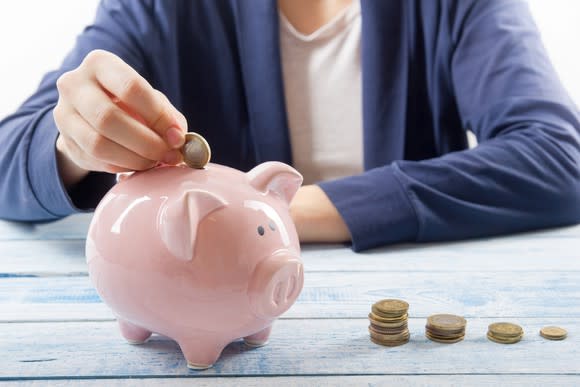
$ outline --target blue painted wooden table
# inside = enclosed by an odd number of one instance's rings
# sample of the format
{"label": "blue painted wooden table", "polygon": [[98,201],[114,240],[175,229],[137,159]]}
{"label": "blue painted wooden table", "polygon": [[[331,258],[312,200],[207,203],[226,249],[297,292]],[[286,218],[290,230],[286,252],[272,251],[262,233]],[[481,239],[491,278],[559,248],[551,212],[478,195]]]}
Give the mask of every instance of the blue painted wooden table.
{"label": "blue painted wooden table", "polygon": [[[101,301],[89,282],[84,257],[84,239],[91,215],[72,216],[52,224],[28,225],[0,221],[0,381],[21,384],[45,385],[49,382],[68,385],[180,385],[194,382],[198,385],[385,385],[402,384],[511,385],[580,385],[580,226],[570,227],[498,238],[442,244],[393,246],[357,255],[344,246],[304,246],[305,287],[297,303],[275,324],[269,345],[252,350],[239,341],[229,345],[213,368],[202,372],[189,371],[176,343],[158,335],[142,346],[129,345],[121,338],[111,312]],[[382,298],[400,298],[409,302],[411,341],[404,346],[389,348],[376,345],[369,341],[367,315],[373,302]],[[466,339],[460,343],[448,345],[431,342],[423,336],[426,317],[434,313],[453,313],[465,316],[468,322]],[[501,345],[486,340],[487,325],[497,321],[513,321],[525,329],[525,338],[516,345]],[[538,331],[544,325],[557,325],[568,329],[569,337],[563,341],[548,341],[539,336]]]}

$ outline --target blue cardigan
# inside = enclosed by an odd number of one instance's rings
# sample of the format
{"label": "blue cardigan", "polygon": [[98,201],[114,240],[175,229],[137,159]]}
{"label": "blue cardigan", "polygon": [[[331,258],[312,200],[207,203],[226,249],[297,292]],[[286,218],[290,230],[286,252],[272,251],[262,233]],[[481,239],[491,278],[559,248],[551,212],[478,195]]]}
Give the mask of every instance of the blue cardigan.
{"label": "blue cardigan", "polygon": [[[580,222],[580,114],[562,87],[550,63],[526,5],[520,1],[426,0],[362,0],[362,43],[364,151],[364,174],[320,183],[349,226],[355,251],[395,242],[444,240],[491,235]],[[246,170],[269,159],[292,163],[281,75],[277,10],[275,0],[156,0],[105,0],[100,4],[94,24],[86,28],[59,69],[46,75],[35,93],[14,114],[0,122],[0,167],[3,172],[0,182],[0,218],[33,221],[57,219],[82,210],[91,210],[114,182],[113,176],[94,172],[68,194],[58,177],[55,155],[56,128],[51,112],[59,97],[54,83],[63,72],[76,68],[89,51],[99,48],[116,53],[159,89],[187,116],[190,128],[203,134],[212,146],[215,162]],[[467,151],[466,130],[472,130],[480,145]]]}

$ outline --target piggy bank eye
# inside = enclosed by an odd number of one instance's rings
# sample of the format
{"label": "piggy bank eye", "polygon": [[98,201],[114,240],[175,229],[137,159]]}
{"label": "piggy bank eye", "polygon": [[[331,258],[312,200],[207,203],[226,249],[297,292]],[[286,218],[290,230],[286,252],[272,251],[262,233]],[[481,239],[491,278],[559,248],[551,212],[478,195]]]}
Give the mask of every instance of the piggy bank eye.
{"label": "piggy bank eye", "polygon": [[264,235],[265,231],[264,227],[260,225],[261,226],[258,226],[257,230],[259,235],[262,236]]}
{"label": "piggy bank eye", "polygon": [[269,224],[269,228],[273,231],[277,230],[276,229],[276,227],[273,221],[270,221]]}

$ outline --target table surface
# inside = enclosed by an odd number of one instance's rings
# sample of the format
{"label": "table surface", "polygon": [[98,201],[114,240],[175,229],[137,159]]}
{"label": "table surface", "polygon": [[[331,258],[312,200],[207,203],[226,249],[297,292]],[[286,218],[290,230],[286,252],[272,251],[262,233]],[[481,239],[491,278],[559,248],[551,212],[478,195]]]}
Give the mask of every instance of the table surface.
{"label": "table surface", "polygon": [[[0,381],[44,385],[48,381],[65,385],[101,385],[106,381],[106,385],[171,385],[192,384],[190,378],[197,378],[196,385],[380,385],[451,384],[464,385],[529,384],[546,385],[580,385],[580,225],[503,237],[451,243],[394,246],[358,254],[341,245],[304,246],[305,286],[297,303],[275,323],[269,344],[261,348],[251,349],[239,341],[228,345],[213,368],[202,372],[189,370],[176,342],[156,335],[143,346],[130,345],[121,338],[111,312],[101,301],[88,280],[83,246],[91,214],[82,214],[52,223],[31,225],[0,221]],[[409,302],[411,340],[408,344],[393,348],[378,346],[369,341],[367,316],[373,302],[383,298],[400,298]],[[427,316],[435,313],[451,313],[465,316],[468,322],[465,340],[455,344],[439,344],[425,339],[424,328]],[[526,334],[521,342],[513,345],[496,344],[486,339],[487,325],[498,320],[520,323]],[[569,336],[565,341],[549,341],[539,337],[538,330],[545,325],[558,325],[568,330]]]}

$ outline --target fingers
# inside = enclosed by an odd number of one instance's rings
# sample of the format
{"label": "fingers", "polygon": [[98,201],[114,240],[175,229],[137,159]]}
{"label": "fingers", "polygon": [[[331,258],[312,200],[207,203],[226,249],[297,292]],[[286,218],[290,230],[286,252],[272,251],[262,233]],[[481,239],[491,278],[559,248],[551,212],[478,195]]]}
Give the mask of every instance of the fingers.
{"label": "fingers", "polygon": [[136,153],[109,139],[92,128],[90,124],[86,121],[77,113],[73,111],[61,112],[55,109],[55,115],[63,114],[66,118],[68,127],[74,127],[75,131],[69,131],[65,133],[61,132],[68,149],[72,154],[71,156],[80,167],[88,170],[101,171],[116,173],[120,171],[139,170],[143,170],[153,167],[156,163],[156,161],[143,157]]}
{"label": "fingers", "polygon": [[88,66],[93,67],[96,79],[100,86],[116,97],[132,111],[144,119],[146,125],[160,136],[165,139],[168,128],[176,127],[183,131],[187,130],[176,116],[177,111],[167,99],[163,97],[140,75],[136,71],[115,55],[102,51],[95,51],[87,56],[85,60]]}
{"label": "fingers", "polygon": [[166,141],[174,148],[179,148],[183,146],[185,139],[185,135],[188,131],[188,126],[187,121],[184,115],[172,105],[168,98],[164,94],[158,90],[155,90],[161,100],[165,103],[170,106],[173,112],[174,118],[175,116],[178,123],[178,128],[170,128],[166,133]]}
{"label": "fingers", "polygon": [[[159,161],[169,164],[176,164],[183,160],[178,149],[183,145],[187,124],[185,117],[178,111],[162,93],[156,90],[132,68],[115,55],[101,50],[97,50],[90,53],[78,68],[64,74],[57,81],[59,99],[54,111],[54,119],[61,135],[57,144],[58,152],[69,166],[74,165],[87,170],[112,172],[149,169]],[[63,175],[65,168],[59,167],[59,172]],[[75,173],[74,181],[82,173]]]}
{"label": "fingers", "polygon": [[67,157],[71,157],[74,161],[75,165],[87,171],[93,171],[113,173],[119,173],[127,170],[113,165],[107,164],[86,154],[75,141],[61,134],[59,136],[59,142],[64,145],[60,145],[65,148],[62,150],[66,153]]}
{"label": "fingers", "polygon": [[88,123],[95,131],[107,139],[124,147],[141,156],[150,160],[162,160],[169,149],[164,140],[140,122],[129,115],[109,98],[103,91],[96,86],[89,84],[76,91],[73,96],[76,102],[74,108]]}

